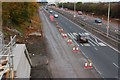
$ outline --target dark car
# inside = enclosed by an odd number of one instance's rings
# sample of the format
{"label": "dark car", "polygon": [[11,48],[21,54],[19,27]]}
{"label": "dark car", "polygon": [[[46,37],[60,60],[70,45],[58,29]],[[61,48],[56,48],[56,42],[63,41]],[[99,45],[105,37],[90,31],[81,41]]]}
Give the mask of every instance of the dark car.
{"label": "dark car", "polygon": [[102,20],[98,18],[94,20],[96,21],[94,22],[98,23],[102,23]]}
{"label": "dark car", "polygon": [[77,41],[81,43],[88,43],[88,40],[87,36],[83,35],[79,35],[81,34],[77,35]]}

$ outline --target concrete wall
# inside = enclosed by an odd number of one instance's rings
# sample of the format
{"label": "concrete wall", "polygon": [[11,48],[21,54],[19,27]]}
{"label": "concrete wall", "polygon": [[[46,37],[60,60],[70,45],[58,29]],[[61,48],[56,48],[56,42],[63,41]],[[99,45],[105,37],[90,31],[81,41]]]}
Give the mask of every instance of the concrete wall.
{"label": "concrete wall", "polygon": [[25,44],[16,44],[16,46],[14,50],[13,48],[13,53],[14,57],[13,60],[14,64],[15,76],[18,78],[30,78],[30,75],[31,67],[29,63],[27,58],[26,57],[25,52],[26,48]]}

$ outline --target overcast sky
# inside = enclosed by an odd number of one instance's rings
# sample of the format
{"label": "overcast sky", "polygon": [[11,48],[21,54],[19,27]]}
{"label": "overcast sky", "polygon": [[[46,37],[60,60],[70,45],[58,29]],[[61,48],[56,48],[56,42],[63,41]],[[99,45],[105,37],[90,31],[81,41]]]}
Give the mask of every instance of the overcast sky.
{"label": "overcast sky", "polygon": [[[112,2],[116,2],[120,1],[120,0],[47,0],[49,2],[110,2],[108,1]],[[45,2],[43,1],[47,1],[45,0],[37,0],[41,2],[41,1]]]}

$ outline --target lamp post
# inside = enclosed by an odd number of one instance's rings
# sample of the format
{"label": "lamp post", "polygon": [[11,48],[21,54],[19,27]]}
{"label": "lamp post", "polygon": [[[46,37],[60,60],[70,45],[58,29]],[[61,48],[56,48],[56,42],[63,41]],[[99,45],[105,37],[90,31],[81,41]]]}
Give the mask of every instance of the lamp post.
{"label": "lamp post", "polygon": [[74,2],[74,17],[76,17],[75,13],[76,9],[76,2]]}
{"label": "lamp post", "polygon": [[108,16],[107,27],[107,38],[109,34],[109,28],[110,28],[109,24],[109,20],[110,12],[110,3],[109,1],[108,8]]}
{"label": "lamp post", "polygon": [[63,8],[63,1],[62,3],[62,10]]}

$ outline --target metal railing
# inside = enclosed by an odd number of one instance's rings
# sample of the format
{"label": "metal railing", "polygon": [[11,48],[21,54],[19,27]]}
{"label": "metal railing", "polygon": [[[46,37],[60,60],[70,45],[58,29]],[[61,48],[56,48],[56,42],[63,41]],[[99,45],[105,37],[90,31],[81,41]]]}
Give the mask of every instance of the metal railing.
{"label": "metal railing", "polygon": [[[0,50],[0,63],[1,65],[3,60],[4,60],[8,61],[7,62],[4,66],[3,70],[1,70],[0,75],[0,80],[2,79],[4,74],[8,71],[9,71],[9,77],[7,77],[12,79],[12,74],[11,74],[13,71],[13,57],[12,50],[16,43],[16,34],[13,38],[12,35],[10,38],[11,40],[8,44],[3,46]],[[0,67],[1,67],[1,66],[0,65]]]}

